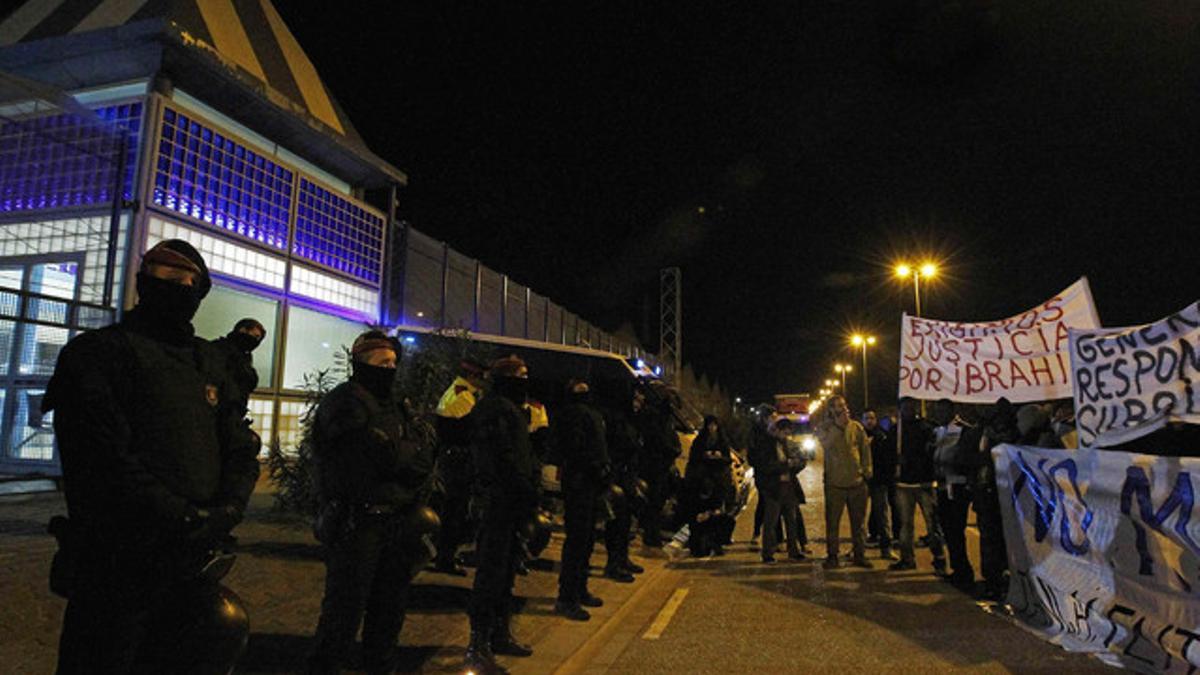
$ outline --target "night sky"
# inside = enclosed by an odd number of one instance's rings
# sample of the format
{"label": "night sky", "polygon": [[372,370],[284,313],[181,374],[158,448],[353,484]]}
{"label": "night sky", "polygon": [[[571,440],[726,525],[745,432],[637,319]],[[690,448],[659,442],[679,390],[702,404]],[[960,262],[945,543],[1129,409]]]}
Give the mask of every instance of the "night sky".
{"label": "night sky", "polygon": [[873,398],[894,396],[900,311],[912,309],[912,289],[890,277],[890,262],[900,257],[939,260],[945,273],[923,293],[925,315],[956,320],[996,319],[1019,313],[1087,274],[1105,326],[1147,322],[1180,308],[1200,296],[1197,223],[1200,206],[1200,4],[1173,0],[1064,0],[1030,3],[977,0],[845,2],[277,3],[280,11],[371,149],[410,174],[401,212],[414,226],[565,305],[608,331],[631,321],[650,348],[657,348],[657,269],[678,264],[684,273],[684,359],[738,396],[759,400],[779,391],[814,390],[836,359],[850,358],[845,336],[859,326],[882,338],[871,356]]}

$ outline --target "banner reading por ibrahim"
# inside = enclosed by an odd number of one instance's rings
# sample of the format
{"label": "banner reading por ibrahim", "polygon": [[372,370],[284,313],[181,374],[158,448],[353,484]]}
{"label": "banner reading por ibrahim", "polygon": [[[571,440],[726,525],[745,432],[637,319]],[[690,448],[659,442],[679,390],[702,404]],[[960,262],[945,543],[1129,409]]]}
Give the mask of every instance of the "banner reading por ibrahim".
{"label": "banner reading por ibrahim", "polygon": [[1004,396],[1013,402],[1038,401],[1072,396],[1072,386],[1067,349],[1068,328],[1097,328],[1099,323],[1088,283],[1086,276],[1037,307],[1005,320],[975,323],[951,322],[903,315],[900,363],[900,395],[926,399],[948,398],[955,401],[973,403],[992,403]]}
{"label": "banner reading por ibrahim", "polygon": [[1200,486],[1200,458],[1159,457],[1108,450],[1059,450],[1003,445],[993,449],[1012,580],[1008,600],[1017,623],[1069,651],[1093,653],[1106,662],[1150,673],[1194,673],[1200,666],[1200,516],[1195,502]]}
{"label": "banner reading por ibrahim", "polygon": [[1070,360],[1074,383],[1074,403],[1081,446],[1106,447],[1130,441],[1162,428],[1168,422],[1200,423],[1200,301],[1157,322],[1135,327],[1093,330],[1070,329]]}

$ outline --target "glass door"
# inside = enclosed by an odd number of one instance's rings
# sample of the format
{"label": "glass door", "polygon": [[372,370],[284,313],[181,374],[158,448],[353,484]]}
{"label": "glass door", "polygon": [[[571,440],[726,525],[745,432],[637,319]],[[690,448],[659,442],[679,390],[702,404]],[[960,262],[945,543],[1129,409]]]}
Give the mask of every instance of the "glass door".
{"label": "glass door", "polygon": [[72,302],[78,300],[81,264],[78,259],[25,258],[0,261],[0,472],[59,474],[51,417],[41,413],[41,402],[60,350],[76,332],[67,328]]}

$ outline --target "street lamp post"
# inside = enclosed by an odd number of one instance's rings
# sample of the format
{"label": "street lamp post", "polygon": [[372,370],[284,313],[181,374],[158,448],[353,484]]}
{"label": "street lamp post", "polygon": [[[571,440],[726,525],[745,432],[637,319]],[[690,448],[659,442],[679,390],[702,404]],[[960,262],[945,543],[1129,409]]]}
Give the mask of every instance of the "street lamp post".
{"label": "street lamp post", "polygon": [[[895,274],[900,278],[907,278],[911,273],[913,281],[916,317],[922,317],[920,294],[920,281],[922,277],[927,281],[935,276],[938,272],[937,266],[931,262],[925,262],[918,268],[911,267],[906,263],[900,263],[895,268]],[[926,401],[921,399],[920,404],[921,415],[926,416]]]}
{"label": "street lamp post", "polygon": [[915,316],[921,317],[922,313],[920,290],[920,280],[923,278],[927,281],[932,278],[937,274],[937,265],[927,262],[918,267],[913,267],[905,263],[898,264],[895,268],[895,273],[898,278],[906,279],[911,275],[913,282],[915,305]]}
{"label": "street lamp post", "polygon": [[834,370],[841,375],[841,391],[844,397],[846,393],[846,381],[847,373],[852,372],[852,366],[848,364],[841,364],[839,363],[834,365]]}
{"label": "street lamp post", "polygon": [[852,336],[851,341],[852,345],[861,347],[862,359],[862,371],[864,406],[864,412],[869,406],[869,392],[868,373],[867,346],[873,346],[876,342],[875,336],[865,336],[857,334]]}

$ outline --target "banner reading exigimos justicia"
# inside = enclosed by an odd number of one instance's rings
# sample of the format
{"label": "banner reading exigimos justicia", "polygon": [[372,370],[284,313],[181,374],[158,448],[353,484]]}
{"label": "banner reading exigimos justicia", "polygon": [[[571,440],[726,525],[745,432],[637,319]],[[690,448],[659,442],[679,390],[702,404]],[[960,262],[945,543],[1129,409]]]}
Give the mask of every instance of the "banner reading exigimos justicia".
{"label": "banner reading exigimos justicia", "polygon": [[1106,447],[1133,440],[1161,428],[1170,421],[1200,424],[1200,301],[1154,323],[1134,327],[1070,331],[1070,360],[1074,379],[1076,420],[1081,444],[1085,446]]}
{"label": "banner reading exigimos justicia", "polygon": [[959,402],[991,403],[1004,396],[1014,403],[1072,397],[1073,390],[1068,351],[1068,328],[1097,328],[1099,323],[1088,283],[1085,277],[1043,303],[1025,312],[1003,320],[967,323],[902,316],[899,395],[932,400],[944,398]]}

